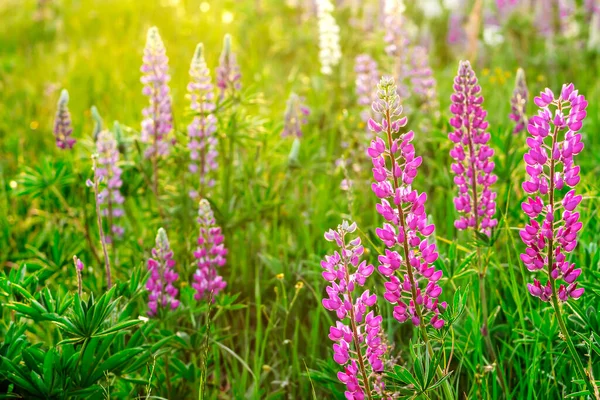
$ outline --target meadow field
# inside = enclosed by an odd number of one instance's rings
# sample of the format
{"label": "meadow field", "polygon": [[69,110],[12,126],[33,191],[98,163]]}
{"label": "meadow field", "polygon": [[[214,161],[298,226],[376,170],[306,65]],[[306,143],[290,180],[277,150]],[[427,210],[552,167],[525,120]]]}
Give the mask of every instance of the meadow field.
{"label": "meadow field", "polygon": [[0,0],[0,399],[600,399],[600,275],[598,175],[600,171],[600,2],[591,0],[41,0]]}

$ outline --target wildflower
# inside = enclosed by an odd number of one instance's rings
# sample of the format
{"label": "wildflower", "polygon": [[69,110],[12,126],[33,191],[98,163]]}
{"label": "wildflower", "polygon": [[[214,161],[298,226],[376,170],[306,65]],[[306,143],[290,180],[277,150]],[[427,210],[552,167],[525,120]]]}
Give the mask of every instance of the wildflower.
{"label": "wildflower", "polygon": [[429,63],[428,53],[426,47],[422,46],[415,46],[412,50],[410,79],[413,91],[421,102],[421,106],[423,110],[433,113],[434,118],[439,116],[439,104],[437,96],[437,83]]}
{"label": "wildflower", "polygon": [[356,57],[354,70],[356,74],[356,78],[355,82],[356,86],[356,93],[358,97],[358,105],[365,108],[361,113],[361,119],[365,122],[367,122],[371,116],[372,112],[371,105],[375,99],[376,88],[379,80],[379,75],[377,63],[373,58],[366,54],[361,54]]}
{"label": "wildflower", "polygon": [[483,97],[475,74],[468,61],[460,61],[458,73],[454,80],[454,92],[451,97],[452,102],[450,110],[454,116],[450,120],[450,125],[455,129],[447,136],[455,144],[449,155],[456,161],[450,166],[455,175],[454,182],[458,187],[458,196],[454,198],[455,207],[462,215],[455,222],[455,227],[460,230],[471,228],[489,236],[492,230],[497,224],[497,220],[493,218],[496,210],[496,193],[489,188],[496,182],[497,178],[493,173],[494,165],[492,158],[494,151],[487,144],[491,138],[490,133],[486,131],[489,123],[485,120],[487,113],[482,107]]}
{"label": "wildflower", "polygon": [[338,65],[342,55],[340,45],[340,30],[332,14],[334,7],[330,0],[316,0],[319,31],[319,57],[321,65],[321,72],[325,75],[329,75],[333,72],[332,68]]}
{"label": "wildflower", "polygon": [[224,43],[222,52],[219,61],[219,65],[216,70],[217,78],[217,86],[220,92],[220,99],[223,100],[227,91],[232,97],[241,90],[241,75],[239,66],[236,57],[231,48],[231,36],[227,33],[224,37]]}
{"label": "wildflower", "polygon": [[379,272],[389,279],[385,284],[386,291],[383,297],[394,306],[393,315],[400,323],[410,319],[416,326],[429,322],[434,328],[439,329],[445,324],[439,312],[446,308],[446,303],[437,300],[443,290],[437,283],[442,276],[442,270],[436,270],[433,264],[438,257],[437,249],[435,243],[429,244],[427,240],[436,227],[428,222],[425,207],[427,195],[412,189],[411,185],[417,174],[417,169],[422,162],[421,157],[415,156],[414,146],[411,142],[414,137],[414,132],[399,133],[407,123],[407,117],[401,117],[402,109],[393,78],[383,77],[378,86],[378,100],[373,103],[373,110],[383,116],[380,122],[371,119],[368,124],[372,132],[376,135],[367,151],[373,162],[373,174],[375,181],[372,185],[372,190],[381,201],[376,208],[386,221],[381,228],[376,228],[376,234],[386,246],[385,253],[379,256]]}
{"label": "wildflower", "polygon": [[526,113],[526,109],[528,100],[528,90],[524,72],[520,67],[517,71],[515,86],[511,100],[511,110],[510,119],[513,120],[516,124],[513,130],[513,134],[518,134],[524,131],[526,128],[528,120]]}
{"label": "wildflower", "polygon": [[340,250],[326,256],[321,262],[323,278],[331,284],[326,289],[327,297],[322,300],[323,307],[336,313],[338,320],[330,329],[329,338],[333,341],[334,361],[344,367],[343,371],[338,372],[338,379],[346,385],[346,399],[356,399],[371,398],[373,392],[378,390],[372,381],[372,372],[382,372],[384,368],[384,356],[388,349],[382,338],[382,317],[375,314],[372,308],[376,303],[378,297],[367,290],[357,294],[358,286],[364,286],[368,277],[374,272],[374,266],[360,260],[364,250],[359,237],[347,240],[346,235],[353,234],[357,229],[356,223],[350,224],[345,220],[338,228],[325,233],[325,239],[336,243]]}
{"label": "wildflower", "polygon": [[143,74],[141,81],[144,86],[142,93],[149,98],[149,106],[143,110],[143,116],[141,138],[142,142],[150,144],[145,153],[146,158],[154,158],[168,154],[170,145],[167,136],[172,131],[172,112],[170,90],[168,84],[170,80],[168,61],[165,48],[157,28],[152,26],[148,31],[141,70]]}
{"label": "wildflower", "polygon": [[200,231],[197,243],[198,247],[194,253],[197,263],[197,269],[193,277],[194,281],[192,287],[197,290],[194,299],[199,300],[210,295],[214,299],[219,292],[225,288],[227,284],[218,273],[217,269],[223,266],[226,262],[227,250],[223,244],[224,238],[221,232],[221,228],[216,225],[216,221],[212,210],[209,203],[205,198],[199,201],[199,212],[198,222],[200,226]]}
{"label": "wildflower", "polygon": [[66,89],[63,89],[60,96],[55,120],[53,132],[56,139],[56,146],[61,149],[71,149],[76,142],[76,140],[71,137],[72,131],[71,116],[68,107],[69,95]]}
{"label": "wildflower", "polygon": [[152,257],[147,260],[147,267],[150,272],[150,276],[146,285],[147,290],[149,291],[148,316],[155,316],[158,312],[159,308],[167,308],[174,310],[179,306],[180,302],[177,298],[178,290],[173,285],[179,276],[174,270],[175,263],[166,232],[163,228],[159,228],[155,242],[155,246],[152,250]]}
{"label": "wildflower", "polygon": [[124,202],[124,198],[120,192],[122,181],[121,177],[122,171],[118,165],[119,159],[119,153],[116,140],[111,132],[107,130],[104,130],[99,133],[97,142],[98,164],[96,173],[106,184],[99,197],[99,201],[103,208],[102,213],[108,220],[108,225],[109,233],[106,239],[108,243],[112,243],[114,235],[119,238],[123,235],[124,231],[123,227],[115,223],[115,220],[124,216],[124,209],[121,207]]}
{"label": "wildflower", "polygon": [[404,16],[405,6],[402,0],[387,0],[384,12],[385,12],[384,25],[385,35],[384,40],[386,44],[385,50],[387,54],[392,61],[393,67],[393,75],[395,79],[398,94],[403,101],[411,95],[407,84],[410,74],[410,66],[408,54],[408,50],[410,47],[410,41],[407,30],[404,28],[406,25],[406,19]]}
{"label": "wildflower", "polygon": [[[572,252],[577,245],[577,233],[584,227],[576,210],[583,197],[574,190],[580,179],[580,167],[575,165],[574,156],[580,153],[584,146],[579,131],[586,116],[587,100],[574,89],[573,84],[564,84],[558,97],[548,88],[533,100],[540,109],[538,113],[529,120],[528,131],[532,136],[527,139],[528,151],[524,157],[528,179],[522,184],[523,190],[531,196],[522,205],[522,209],[531,221],[519,232],[528,249],[520,257],[529,271],[547,270],[548,280],[544,286],[538,279],[534,279],[534,284],[528,284],[529,292],[544,301],[550,301],[553,297],[565,302],[570,298],[579,298],[584,292],[584,288],[578,288],[576,280],[582,271],[566,260],[566,253]],[[560,193],[567,188],[571,189],[560,200]],[[555,282],[559,279],[563,280],[557,290]]]}
{"label": "wildflower", "polygon": [[190,157],[191,161],[189,167],[190,172],[198,176],[199,190],[190,191],[191,198],[198,198],[205,188],[214,186],[214,180],[209,178],[210,173],[218,168],[217,159],[218,153],[216,149],[217,141],[215,136],[217,119],[213,113],[215,109],[214,96],[210,73],[203,54],[203,46],[200,42],[196,48],[189,71],[190,81],[187,87],[191,110],[197,114],[188,126],[188,130]]}
{"label": "wildflower", "polygon": [[310,113],[309,108],[304,103],[304,99],[300,97],[295,93],[291,93],[288,100],[284,116],[284,127],[281,135],[282,137],[293,136],[300,138],[302,135],[302,126],[308,122],[307,117]]}

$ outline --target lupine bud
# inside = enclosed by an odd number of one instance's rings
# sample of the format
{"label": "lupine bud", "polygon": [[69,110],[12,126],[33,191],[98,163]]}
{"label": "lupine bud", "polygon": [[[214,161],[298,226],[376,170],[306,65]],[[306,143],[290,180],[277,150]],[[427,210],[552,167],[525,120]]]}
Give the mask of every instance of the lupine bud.
{"label": "lupine bud", "polygon": [[193,277],[194,281],[191,286],[196,290],[195,299],[200,300],[206,297],[211,293],[213,299],[217,296],[219,292],[225,288],[227,284],[219,274],[217,269],[225,265],[226,261],[227,250],[224,245],[224,237],[221,232],[221,228],[216,225],[216,221],[212,210],[209,203],[206,199],[201,199],[199,205],[198,222],[200,226],[198,241],[197,242],[198,246],[194,254],[197,261],[197,269]]}
{"label": "lupine bud", "polygon": [[320,261],[323,269],[322,277],[331,285],[326,287],[327,297],[322,300],[323,307],[336,313],[338,320],[330,329],[329,338],[333,341],[334,361],[344,367],[344,372],[338,372],[338,379],[346,385],[346,399],[363,399],[367,394],[380,393],[382,388],[382,382],[370,382],[372,373],[383,373],[385,356],[388,347],[382,339],[382,317],[373,312],[378,297],[367,290],[361,293],[355,293],[359,286],[364,286],[367,278],[373,273],[374,267],[361,260],[364,250],[359,237],[347,240],[346,235],[355,233],[357,227],[355,223],[349,224],[346,220],[335,230],[330,230],[325,233],[325,239],[336,243],[340,250]]}
{"label": "lupine bud", "polygon": [[116,220],[124,216],[124,210],[122,206],[124,202],[124,198],[120,192],[122,181],[121,177],[122,171],[118,165],[119,159],[119,153],[116,141],[112,133],[108,130],[104,130],[99,133],[97,143],[97,154],[98,154],[96,174],[105,183],[105,187],[100,194],[99,201],[102,206],[102,215],[107,218],[109,233],[106,238],[108,243],[112,242],[113,237],[121,238],[124,232],[124,228],[116,223]]}
{"label": "lupine bud", "polygon": [[475,74],[468,61],[460,61],[458,73],[454,80],[454,92],[451,97],[452,102],[450,110],[454,116],[450,120],[450,124],[454,130],[448,135],[450,140],[455,144],[449,155],[456,161],[450,166],[455,175],[454,182],[458,188],[458,196],[454,198],[455,208],[462,214],[459,219],[455,221],[455,227],[460,230],[472,228],[489,236],[492,230],[497,224],[497,220],[493,218],[496,210],[496,194],[491,188],[498,178],[493,174],[494,164],[492,160],[494,152],[487,144],[491,137],[488,131],[487,113],[483,108],[483,97]]}
{"label": "lupine bud", "polygon": [[[381,201],[376,207],[377,211],[386,221],[381,228],[376,228],[376,234],[387,248],[379,257],[379,272],[389,279],[385,284],[386,291],[383,297],[394,306],[393,316],[400,322],[410,320],[416,325],[429,322],[434,328],[439,329],[445,324],[440,314],[446,307],[446,303],[438,300],[442,290],[437,283],[442,276],[442,270],[436,270],[433,264],[438,257],[437,249],[435,243],[428,243],[427,239],[434,231],[434,225],[429,223],[425,210],[426,194],[412,190],[411,186],[423,158],[416,156],[413,143],[414,132],[400,133],[401,129],[407,124],[407,117],[401,117],[402,109],[393,78],[383,77],[378,87],[378,99],[373,104],[373,109],[382,115],[381,123],[371,120],[369,125],[376,136],[366,153],[372,158],[374,182],[371,189]],[[383,132],[383,138],[378,136]]]}
{"label": "lupine bud", "polygon": [[304,99],[300,97],[295,93],[291,93],[288,100],[284,116],[284,126],[281,137],[294,136],[298,138],[302,137],[302,125],[305,125],[308,121],[307,117],[310,113],[309,108],[304,103]]}
{"label": "lupine bud", "polygon": [[76,268],[78,287],[78,293],[81,298],[82,295],[82,277],[81,273],[84,269],[84,265],[82,261],[76,256],[74,256],[73,259],[75,268]]}
{"label": "lupine bud", "polygon": [[332,14],[334,7],[330,0],[316,0],[319,32],[319,57],[321,65],[321,72],[325,75],[330,75],[333,71],[333,67],[338,65],[342,55],[340,45],[340,30]]}
{"label": "lupine bud", "polygon": [[155,316],[158,312],[158,308],[163,308],[173,310],[179,306],[180,302],[177,298],[178,290],[173,285],[178,278],[178,273],[174,272],[175,261],[173,258],[173,251],[171,250],[167,235],[164,229],[160,228],[158,231],[155,242],[155,248],[152,249],[152,257],[148,259],[147,265],[150,275],[146,287],[149,292],[148,312],[149,316]]}
{"label": "lupine bud", "polygon": [[217,119],[213,113],[215,109],[213,86],[211,80],[210,71],[207,66],[203,53],[203,46],[200,42],[197,46],[190,67],[190,81],[187,87],[191,110],[197,114],[188,126],[188,130],[190,157],[191,161],[189,167],[191,173],[197,176],[198,190],[192,190],[189,195],[196,200],[206,188],[214,186],[214,180],[209,177],[210,173],[215,171],[218,167],[217,160],[218,153],[216,149],[218,140],[215,136]]}
{"label": "lupine bud", "polygon": [[517,71],[515,86],[511,100],[511,110],[510,119],[516,122],[516,124],[513,130],[514,135],[525,131],[528,122],[528,118],[526,114],[526,111],[528,99],[528,90],[524,72],[520,67]]}
{"label": "lupine bud", "polygon": [[227,33],[224,37],[224,43],[222,52],[219,61],[219,65],[216,70],[217,80],[217,86],[220,92],[220,100],[224,99],[226,93],[231,96],[235,96],[241,89],[241,75],[239,66],[237,62],[236,56],[231,47],[231,36]]}
{"label": "lupine bud", "polygon": [[[586,116],[587,100],[574,89],[573,83],[562,87],[561,94],[557,96],[548,88],[533,100],[540,108],[538,114],[529,120],[528,130],[531,135],[527,140],[528,151],[524,156],[526,171],[530,178],[521,185],[524,191],[530,195],[529,201],[522,203],[522,209],[530,218],[529,223],[520,231],[520,235],[527,248],[520,258],[530,272],[544,270],[549,277],[544,287],[539,280],[534,278],[534,284],[528,284],[529,292],[544,301],[550,301],[554,295],[563,302],[571,298],[579,298],[584,292],[584,288],[578,288],[575,281],[582,271],[568,261],[566,254],[573,251],[577,243],[577,235],[583,226],[576,211],[578,205],[582,200],[582,195],[576,195],[575,187],[579,182],[580,167],[575,165],[574,156],[580,153],[584,147],[579,131]],[[560,194],[565,186],[571,188],[560,200]],[[559,278],[563,281],[557,289],[555,283]]]}
{"label": "lupine bud", "polygon": [[145,152],[147,158],[168,155],[171,142],[167,136],[172,130],[172,112],[170,90],[168,84],[170,80],[168,60],[163,42],[156,27],[151,27],[148,31],[146,45],[144,51],[141,82],[144,86],[142,93],[149,98],[149,106],[143,109],[141,140],[149,145]]}
{"label": "lupine bud", "polygon": [[69,95],[66,89],[63,89],[59,98],[53,132],[56,139],[56,146],[61,149],[71,149],[76,142],[76,139],[71,138],[72,130],[71,116],[68,107]]}
{"label": "lupine bud", "polygon": [[379,75],[377,63],[373,58],[366,54],[361,54],[355,58],[355,68],[356,78],[355,82],[356,86],[356,93],[358,97],[358,105],[365,108],[361,113],[361,118],[364,122],[368,122],[371,117],[374,116],[371,107],[371,105],[376,98],[376,90],[379,79]]}

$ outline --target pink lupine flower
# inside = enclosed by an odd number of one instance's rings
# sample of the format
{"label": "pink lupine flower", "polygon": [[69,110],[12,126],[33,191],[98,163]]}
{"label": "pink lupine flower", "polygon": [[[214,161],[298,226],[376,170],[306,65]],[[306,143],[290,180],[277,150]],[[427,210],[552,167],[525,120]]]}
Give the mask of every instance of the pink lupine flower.
{"label": "pink lupine flower", "polygon": [[460,61],[458,73],[454,80],[454,92],[451,97],[452,102],[450,110],[454,116],[450,120],[450,124],[454,130],[449,133],[449,139],[455,144],[449,155],[456,161],[450,166],[455,175],[454,181],[458,188],[458,196],[454,198],[455,207],[462,215],[455,222],[455,227],[460,230],[471,228],[489,236],[492,230],[497,224],[497,220],[493,218],[496,210],[496,193],[491,190],[491,186],[496,182],[497,178],[493,173],[494,165],[492,158],[494,151],[488,145],[491,136],[487,131],[488,123],[485,119],[488,113],[482,108],[483,96],[475,74],[468,61]]}
{"label": "pink lupine flower", "polygon": [[293,136],[298,138],[302,137],[302,126],[308,122],[307,118],[310,113],[310,109],[304,104],[304,99],[296,94],[295,93],[291,93],[286,105],[286,108],[284,116],[284,127],[281,134],[282,137]]}
{"label": "pink lupine flower", "polygon": [[383,116],[379,122],[371,119],[368,124],[372,132],[376,135],[367,151],[373,162],[373,174],[375,181],[372,185],[372,190],[381,201],[376,207],[377,211],[386,221],[381,228],[376,228],[376,234],[387,248],[379,257],[379,272],[389,279],[385,284],[386,291],[383,297],[394,306],[393,316],[400,322],[410,320],[417,326],[428,323],[438,330],[445,324],[439,313],[446,308],[447,304],[438,300],[442,290],[437,283],[442,276],[442,270],[436,270],[433,264],[438,257],[437,249],[435,243],[428,243],[427,238],[434,232],[435,226],[429,223],[425,211],[426,194],[412,189],[411,185],[417,174],[417,169],[422,162],[421,157],[416,157],[413,143],[414,132],[401,133],[401,128],[407,125],[407,117],[401,117],[402,109],[393,78],[383,77],[378,87],[378,100],[373,103],[373,110]]}
{"label": "pink lupine flower", "polygon": [[222,52],[219,61],[219,65],[216,70],[217,78],[217,86],[220,92],[220,98],[222,101],[227,93],[230,96],[235,96],[241,89],[241,77],[240,68],[237,62],[235,53],[232,52],[231,45],[231,36],[227,33],[224,37],[224,43]]}
{"label": "pink lupine flower", "polygon": [[197,176],[198,183],[197,190],[192,190],[189,196],[196,199],[204,193],[205,189],[214,186],[214,180],[209,177],[211,172],[215,171],[218,167],[217,159],[218,153],[216,149],[218,140],[215,136],[217,119],[213,113],[215,109],[213,85],[211,81],[211,75],[203,54],[203,46],[200,42],[196,48],[189,70],[190,80],[187,87],[191,110],[197,114],[188,126],[188,130],[190,157],[191,161],[189,167],[190,172]]}
{"label": "pink lupine flower", "polygon": [[152,250],[152,257],[147,260],[147,267],[150,272],[150,276],[147,282],[146,287],[149,292],[148,313],[149,316],[155,316],[158,312],[158,308],[166,308],[173,310],[179,306],[180,302],[177,298],[178,290],[172,285],[178,278],[178,273],[174,272],[175,261],[173,258],[173,251],[171,250],[167,235],[164,229],[160,228],[158,231],[155,242],[156,246]]}
{"label": "pink lupine flower", "polygon": [[510,119],[516,122],[516,124],[513,130],[514,135],[525,131],[528,120],[526,113],[527,104],[529,95],[524,72],[520,67],[517,71],[515,86],[511,100],[511,110]]}
{"label": "pink lupine flower", "polygon": [[[532,136],[526,140],[529,149],[524,158],[528,179],[522,185],[524,191],[530,195],[529,199],[522,204],[522,209],[531,220],[519,233],[527,248],[520,258],[530,272],[545,270],[548,276],[545,286],[537,279],[527,286],[531,294],[547,302],[554,296],[562,301],[579,298],[584,292],[584,288],[578,288],[576,280],[582,271],[566,259],[566,254],[573,251],[577,243],[577,234],[583,227],[576,209],[583,197],[576,194],[575,187],[580,181],[580,167],[575,165],[574,156],[580,153],[584,147],[579,131],[586,116],[587,100],[574,89],[573,84],[564,84],[558,97],[548,88],[533,100],[540,109],[538,113],[529,120],[528,131]],[[555,283],[558,279],[563,280],[557,290]],[[560,193],[569,190],[560,200]]]}
{"label": "pink lupine flower", "polygon": [[58,103],[57,111],[55,119],[53,133],[56,140],[56,146],[62,150],[71,149],[76,142],[76,139],[71,138],[72,130],[71,116],[68,108],[69,96],[67,90],[63,88]]}
{"label": "pink lupine flower", "polygon": [[374,267],[361,260],[364,250],[359,237],[347,240],[346,235],[353,234],[357,229],[356,223],[349,224],[346,220],[335,230],[330,230],[325,233],[325,239],[336,243],[340,250],[331,255],[327,255],[321,263],[323,270],[322,277],[331,284],[326,289],[327,297],[322,300],[322,304],[327,310],[335,311],[338,321],[330,329],[329,337],[333,342],[334,360],[345,369],[338,373],[338,379],[346,385],[346,399],[358,399],[371,398],[372,393],[381,392],[381,383],[373,382],[373,372],[382,372],[384,368],[384,356],[388,349],[382,338],[382,317],[372,310],[378,298],[367,290],[357,293],[359,286],[364,286],[368,277],[373,273]]}
{"label": "pink lupine flower", "polygon": [[172,131],[172,112],[170,90],[168,84],[170,80],[168,60],[163,42],[156,27],[151,27],[148,31],[146,45],[144,50],[141,81],[144,86],[142,93],[149,98],[149,105],[143,111],[144,119],[142,123],[141,141],[149,145],[145,152],[147,159],[167,155],[171,144],[167,135]]}
{"label": "pink lupine flower", "polygon": [[99,197],[99,201],[102,206],[102,210],[103,216],[107,217],[109,233],[106,238],[108,243],[112,243],[114,237],[121,238],[124,232],[124,228],[116,223],[115,220],[124,216],[124,210],[122,206],[124,199],[120,191],[123,182],[121,181],[122,169],[118,166],[119,158],[119,152],[117,143],[112,133],[108,130],[104,130],[99,133],[97,143],[98,163],[96,173],[106,184]]}
{"label": "pink lupine flower", "polygon": [[406,20],[403,14],[405,7],[401,2],[394,4],[396,2],[388,2],[392,4],[384,10],[385,14],[384,23],[385,35],[384,39],[386,44],[385,51],[392,61],[393,69],[393,73],[396,83],[398,94],[403,101],[407,99],[410,95],[410,91],[408,87],[408,80],[410,76],[409,50],[410,44],[410,40],[408,34],[404,28]]}
{"label": "pink lupine flower", "polygon": [[366,54],[361,54],[356,57],[354,70],[356,74],[356,78],[355,82],[356,86],[356,93],[358,97],[358,105],[365,108],[361,113],[361,119],[366,123],[371,117],[372,112],[371,105],[375,99],[376,88],[379,80],[379,75],[377,62],[370,56]]}
{"label": "pink lupine flower", "polygon": [[427,48],[423,46],[415,46],[412,50],[410,78],[413,92],[417,97],[421,103],[421,107],[424,111],[432,113],[435,117],[439,116],[439,104],[437,96],[437,83],[430,66]]}
{"label": "pink lupine flower", "polygon": [[197,242],[198,246],[194,254],[197,261],[197,269],[193,277],[194,281],[191,286],[197,291],[194,297],[197,300],[207,297],[211,292],[213,300],[217,296],[219,292],[225,288],[227,284],[218,273],[217,269],[223,266],[226,262],[227,250],[224,245],[224,237],[221,232],[221,228],[216,225],[216,221],[212,210],[209,203],[206,199],[201,199],[199,205],[198,222],[200,226],[198,241]]}

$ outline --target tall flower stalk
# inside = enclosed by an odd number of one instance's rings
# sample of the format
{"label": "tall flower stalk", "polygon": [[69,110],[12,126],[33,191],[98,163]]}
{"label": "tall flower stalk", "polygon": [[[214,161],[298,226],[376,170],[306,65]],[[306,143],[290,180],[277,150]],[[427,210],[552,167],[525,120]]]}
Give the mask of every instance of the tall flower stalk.
{"label": "tall flower stalk", "polygon": [[220,100],[224,99],[226,95],[233,97],[241,90],[241,77],[240,68],[237,62],[236,55],[232,50],[231,39],[231,35],[227,34],[224,37],[223,49],[219,61],[219,65],[216,70],[217,78],[217,86],[220,92]]}
{"label": "tall flower stalk", "polygon": [[316,0],[319,35],[319,58],[321,65],[321,73],[325,75],[331,75],[334,67],[338,65],[342,56],[340,45],[340,29],[333,16],[334,6],[330,0]]}
{"label": "tall flower stalk", "polygon": [[143,111],[144,119],[142,123],[141,141],[149,145],[145,152],[145,157],[151,159],[153,175],[152,188],[158,205],[158,163],[159,157],[168,155],[172,141],[168,136],[173,129],[171,97],[168,83],[170,79],[168,61],[164,44],[156,27],[151,27],[147,34],[146,46],[144,50],[141,81],[144,86],[142,93],[149,98],[149,105]]}
{"label": "tall flower stalk", "polygon": [[282,137],[293,136],[299,138],[303,136],[302,128],[308,121],[307,117],[310,113],[309,108],[304,103],[304,99],[296,94],[292,92],[288,98],[284,115],[284,126],[281,135]]}
{"label": "tall flower stalk", "polygon": [[374,266],[360,260],[364,250],[359,237],[347,240],[346,235],[352,235],[357,229],[356,223],[349,224],[346,220],[338,228],[325,233],[325,239],[336,243],[340,250],[331,255],[327,255],[321,263],[323,270],[322,277],[331,284],[326,289],[328,296],[321,301],[325,309],[336,312],[338,320],[330,329],[329,338],[333,341],[334,361],[344,367],[344,372],[338,372],[338,379],[346,385],[346,399],[372,399],[381,395],[384,388],[381,382],[375,376],[384,370],[384,357],[388,349],[382,338],[382,317],[372,310],[377,301],[377,296],[366,290],[361,293],[355,293],[359,286],[364,286],[368,277],[374,272]]}
{"label": "tall flower stalk", "polygon": [[115,220],[122,217],[124,213],[122,206],[124,199],[120,191],[123,182],[121,178],[122,170],[118,165],[119,159],[119,152],[116,141],[112,133],[108,130],[104,130],[99,133],[97,142],[98,166],[95,173],[107,184],[100,194],[99,202],[103,207],[102,213],[108,220],[108,228],[107,243],[114,243],[114,237],[121,238],[124,232],[124,228],[116,223]]}
{"label": "tall flower stalk", "polygon": [[405,7],[403,0],[386,0],[384,7],[384,26],[385,34],[384,38],[386,45],[385,50],[387,54],[392,62],[393,70],[392,75],[394,76],[398,94],[403,102],[411,95],[408,85],[410,73],[409,50],[411,42],[405,27],[406,23],[406,19],[404,15]]}
{"label": "tall flower stalk", "polygon": [[515,86],[511,100],[511,108],[510,119],[515,122],[515,126],[513,130],[514,135],[525,131],[528,123],[528,118],[526,114],[526,111],[528,99],[528,90],[523,69],[519,68],[517,71]]}
{"label": "tall flower stalk", "polygon": [[57,106],[57,111],[54,124],[53,133],[55,137],[57,147],[63,150],[67,149],[71,149],[76,142],[76,140],[71,137],[73,129],[72,127],[71,116],[68,107],[69,95],[66,89],[62,89]]}
{"label": "tall flower stalk", "polygon": [[[460,230],[471,230],[476,237],[480,234],[490,236],[493,228],[498,224],[494,217],[496,210],[496,194],[491,188],[498,178],[493,173],[494,165],[492,158],[495,152],[488,145],[491,136],[488,130],[487,114],[482,105],[484,100],[481,94],[481,88],[469,61],[461,61],[454,82],[450,110],[453,116],[449,121],[454,130],[449,133],[448,137],[455,144],[449,153],[455,162],[450,166],[455,175],[454,182],[458,188],[458,194],[454,199],[455,207],[461,215],[455,222],[455,227]],[[493,362],[497,361],[496,353],[488,333],[488,319],[487,296],[485,285],[485,277],[487,273],[487,263],[482,261],[481,248],[477,246],[476,263],[479,280],[479,290],[483,321],[480,330]],[[500,366],[498,376],[503,389],[506,389]]]}
{"label": "tall flower stalk", "polygon": [[218,154],[216,149],[217,141],[215,134],[217,127],[217,120],[213,112],[216,108],[214,100],[214,90],[209,69],[204,58],[202,42],[196,48],[189,70],[190,80],[187,87],[191,110],[196,113],[192,121],[188,126],[188,135],[189,139],[188,148],[190,152],[190,162],[189,171],[197,177],[197,189],[190,191],[190,196],[195,199],[205,195],[206,190],[214,185],[214,180],[210,178],[210,173],[218,168],[217,158]]}
{"label": "tall flower stalk", "polygon": [[173,285],[178,279],[178,273],[174,271],[175,262],[168,238],[166,232],[163,228],[159,228],[155,241],[155,246],[152,250],[152,257],[147,260],[147,267],[150,272],[150,276],[147,282],[146,287],[149,292],[148,311],[148,316],[155,316],[158,312],[158,308],[167,308],[173,311],[179,306],[180,302],[177,298],[179,291]]}
{"label": "tall flower stalk", "polygon": [[360,115],[362,120],[366,123],[372,117],[372,110],[371,106],[374,100],[376,100],[376,90],[379,79],[379,75],[377,62],[370,56],[366,54],[361,54],[356,57],[354,70],[356,74],[355,84],[356,88],[355,90],[358,97],[357,101],[359,106],[364,107]]}
{"label": "tall flower stalk", "polygon": [[580,167],[574,164],[574,157],[585,148],[579,131],[587,114],[586,109],[588,104],[583,95],[579,94],[572,84],[564,84],[558,97],[548,88],[533,100],[540,109],[537,114],[529,120],[528,131],[531,136],[527,139],[528,151],[524,157],[528,178],[522,185],[524,191],[531,197],[522,204],[522,209],[530,219],[529,223],[520,231],[520,235],[527,248],[520,258],[530,272],[544,271],[547,279],[545,286],[535,277],[533,284],[528,284],[528,289],[531,294],[545,302],[550,302],[556,314],[560,329],[579,374],[592,396],[596,392],[574,346],[562,316],[561,304],[572,299],[577,299],[584,293],[584,289],[577,287],[576,279],[582,272],[574,264],[567,261],[567,254],[572,252],[577,244],[577,235],[583,226],[576,209],[582,199],[582,195],[577,195],[575,188],[580,180]]}
{"label": "tall flower stalk", "polygon": [[209,296],[213,299],[225,288],[227,284],[219,274],[218,269],[225,265],[226,261],[227,250],[224,245],[224,237],[219,226],[216,225],[216,221],[212,210],[209,203],[206,199],[202,199],[199,203],[198,224],[199,222],[199,236],[197,242],[198,246],[193,255],[197,261],[197,269],[193,277],[194,281],[191,286],[197,291],[194,297],[198,301]]}
{"label": "tall flower stalk", "polygon": [[98,173],[98,168],[97,163],[98,155],[94,154],[92,157],[93,166],[92,168],[94,172],[93,180],[88,179],[86,182],[86,186],[93,188],[94,194],[97,222],[104,258],[106,276],[108,289],[112,288],[112,280],[110,262],[107,247],[107,241],[102,222],[101,201],[101,195],[99,187],[100,183],[104,180],[104,177]]}
{"label": "tall flower stalk", "polygon": [[[402,134],[401,130],[407,123],[407,118],[402,116],[402,108],[393,78],[383,77],[378,86],[378,99],[373,104],[373,111],[382,116],[379,121],[369,120],[369,128],[376,135],[366,153],[372,158],[374,182],[371,189],[381,201],[376,207],[377,211],[386,221],[381,228],[376,228],[376,234],[386,247],[385,253],[379,256],[379,272],[388,278],[384,298],[394,306],[393,313],[394,318],[402,323],[408,320],[418,327],[429,354],[433,356],[433,349],[427,330],[427,324],[436,329],[441,329],[445,322],[440,314],[448,305],[438,300],[443,290],[437,283],[442,276],[442,270],[436,270],[433,264],[438,258],[436,243],[428,243],[427,238],[434,232],[435,226],[429,223],[425,211],[426,194],[412,189],[411,185],[422,162],[421,157],[416,157],[412,141],[415,135],[411,130]],[[444,381],[443,388],[446,398],[453,398],[449,383]],[[439,367],[437,373],[441,379],[445,373]]]}
{"label": "tall flower stalk", "polygon": [[437,83],[430,65],[428,52],[426,47],[422,46],[415,46],[412,50],[410,80],[413,91],[420,101],[421,109],[429,114],[434,118],[438,118],[440,113],[439,108],[439,103],[437,95]]}

